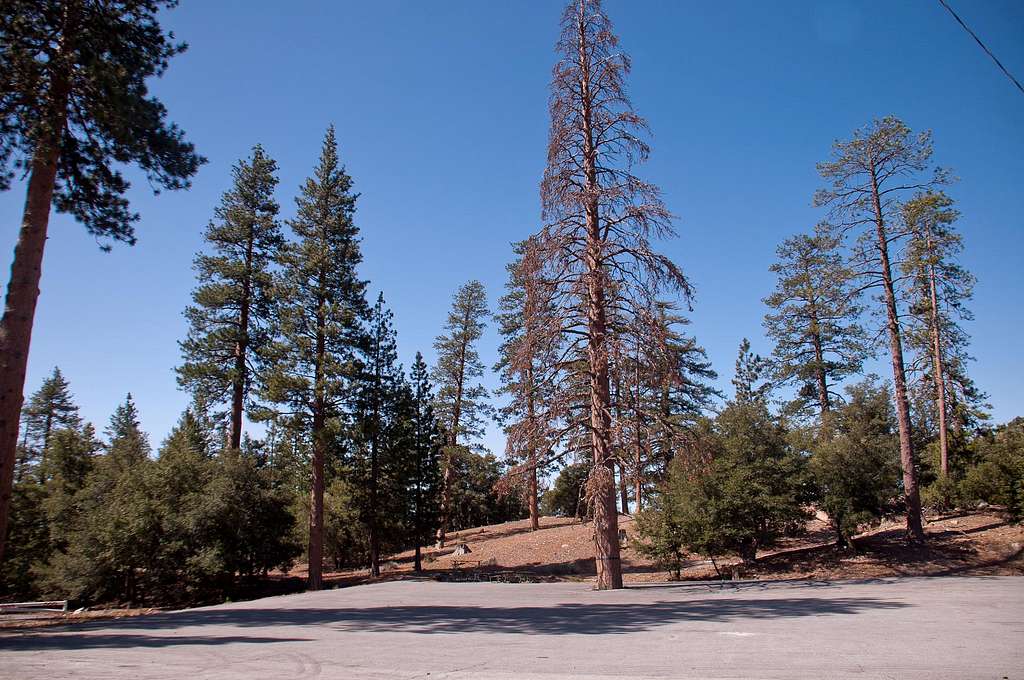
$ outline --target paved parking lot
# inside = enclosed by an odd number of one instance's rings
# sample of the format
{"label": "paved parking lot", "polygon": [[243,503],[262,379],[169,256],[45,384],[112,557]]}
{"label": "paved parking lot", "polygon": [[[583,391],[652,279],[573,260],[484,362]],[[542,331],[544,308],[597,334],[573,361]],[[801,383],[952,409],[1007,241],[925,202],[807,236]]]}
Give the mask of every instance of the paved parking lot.
{"label": "paved parking lot", "polygon": [[594,592],[586,583],[524,584],[397,582],[280,597],[138,618],[30,631],[0,632],[0,678],[267,678],[425,678],[434,679],[689,678],[1024,678],[1024,579],[949,577],[828,583],[748,583],[723,587],[699,583],[650,585],[611,592]]}

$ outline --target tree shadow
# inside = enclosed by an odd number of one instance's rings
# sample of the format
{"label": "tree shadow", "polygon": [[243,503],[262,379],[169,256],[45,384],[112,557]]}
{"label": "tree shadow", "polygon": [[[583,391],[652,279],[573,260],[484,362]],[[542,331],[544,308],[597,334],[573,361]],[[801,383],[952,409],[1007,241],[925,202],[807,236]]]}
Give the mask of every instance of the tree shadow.
{"label": "tree shadow", "polygon": [[[30,633],[20,637],[0,639],[0,647],[71,649],[89,647],[95,630],[102,646],[144,646],[154,630],[172,630],[193,634],[189,628],[220,627],[227,633],[238,629],[293,626],[317,626],[340,632],[372,632],[434,634],[455,634],[471,632],[500,634],[599,635],[634,633],[683,622],[728,622],[752,619],[780,619],[830,615],[854,615],[867,610],[889,610],[907,607],[906,603],[875,598],[784,597],[757,599],[714,596],[700,599],[641,603],[565,603],[549,606],[498,607],[437,605],[352,608],[215,608],[154,615],[136,619],[76,626],[74,630],[55,635],[44,632]],[[216,630],[209,630],[202,636],[168,636],[165,644],[222,644],[226,641],[285,641],[289,638],[219,638]]]}
{"label": "tree shadow", "polygon": [[177,635],[157,636],[133,633],[129,634],[117,633],[88,633],[90,634],[28,635],[0,637],[0,649],[7,651],[44,651],[51,650],[72,651],[88,649],[113,648],[156,648],[199,645],[203,646],[250,643],[308,642],[309,638],[231,636],[181,636]]}

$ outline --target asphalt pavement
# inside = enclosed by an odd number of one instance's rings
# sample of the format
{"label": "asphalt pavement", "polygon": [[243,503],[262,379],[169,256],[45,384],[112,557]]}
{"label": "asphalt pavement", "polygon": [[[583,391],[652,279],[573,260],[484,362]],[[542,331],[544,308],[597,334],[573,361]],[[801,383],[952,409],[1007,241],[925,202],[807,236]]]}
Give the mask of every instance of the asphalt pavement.
{"label": "asphalt pavement", "polygon": [[1024,680],[1024,579],[1012,577],[945,577],[836,582],[744,582],[724,586],[701,583],[652,584],[599,593],[584,583],[509,584],[403,581],[286,596],[148,616],[43,629],[0,632],[0,678],[206,679],[381,678],[441,680],[607,678],[859,678]]}

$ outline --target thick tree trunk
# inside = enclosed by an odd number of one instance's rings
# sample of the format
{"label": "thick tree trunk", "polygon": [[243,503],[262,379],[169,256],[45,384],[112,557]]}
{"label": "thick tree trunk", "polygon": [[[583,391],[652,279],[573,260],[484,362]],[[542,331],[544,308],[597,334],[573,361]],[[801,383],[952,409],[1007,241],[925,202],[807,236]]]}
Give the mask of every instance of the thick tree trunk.
{"label": "thick tree trunk", "polygon": [[[59,148],[56,142],[37,152],[32,164],[21,228],[15,250],[0,328],[0,562],[2,562],[6,540],[17,450],[18,431],[32,330],[41,276],[41,270],[51,202],[55,185]],[[63,121],[57,127],[63,129]]]}
{"label": "thick tree trunk", "polygon": [[923,530],[915,455],[912,438],[910,412],[899,322],[895,293],[888,251],[887,234],[881,210],[879,191],[876,177],[872,171],[872,196],[875,219],[877,244],[882,274],[891,359],[893,372],[900,445],[900,453],[907,517],[907,537],[910,542],[924,542],[925,538]]}
{"label": "thick tree trunk", "polygon": [[614,461],[611,448],[611,413],[605,288],[602,241],[597,198],[598,184],[592,121],[592,95],[590,91],[590,55],[587,47],[584,8],[581,0],[578,26],[580,63],[582,72],[581,85],[582,119],[584,140],[584,170],[589,197],[585,209],[587,238],[586,249],[588,360],[590,371],[590,416],[591,438],[595,467],[592,472],[591,501],[593,505],[596,573],[596,588],[600,590],[622,588],[622,580],[614,479]]}
{"label": "thick tree trunk", "polygon": [[[936,407],[938,416],[940,457],[940,473],[945,478],[949,473],[948,436],[947,407],[945,385],[945,372],[941,346],[938,307],[936,277],[934,265],[929,265],[929,281],[931,306],[932,354],[935,390],[936,390]],[[929,252],[932,246],[929,234],[928,244]]]}

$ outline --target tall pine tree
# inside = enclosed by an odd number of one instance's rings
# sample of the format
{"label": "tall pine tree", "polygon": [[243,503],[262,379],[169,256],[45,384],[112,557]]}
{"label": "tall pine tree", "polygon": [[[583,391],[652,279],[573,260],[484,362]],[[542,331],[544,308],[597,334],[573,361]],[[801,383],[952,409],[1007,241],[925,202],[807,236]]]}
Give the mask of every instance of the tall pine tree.
{"label": "tall pine tree", "polygon": [[634,165],[646,159],[650,149],[643,139],[647,124],[632,108],[624,86],[631,62],[622,50],[599,0],[571,0],[563,14],[549,109],[551,117],[547,165],[541,187],[544,224],[537,240],[542,260],[560,289],[554,300],[559,310],[561,330],[571,338],[571,366],[582,370],[577,384],[586,384],[587,419],[580,420],[580,437],[595,462],[588,487],[594,508],[598,589],[622,587],[615,494],[612,410],[609,369],[613,323],[641,324],[653,298],[663,290],[691,292],[680,269],[650,246],[652,239],[673,235],[672,216],[662,202],[658,188],[632,174]]}
{"label": "tall pine tree", "polygon": [[355,385],[361,372],[360,353],[364,343],[365,330],[363,324],[368,314],[364,282],[358,278],[357,267],[362,259],[354,216],[357,195],[352,191],[352,180],[340,163],[333,125],[326,133],[318,165],[296,199],[297,216],[288,223],[298,239],[283,246],[279,259],[282,271],[275,288],[278,307],[278,339],[273,351],[263,394],[268,401],[283,406],[283,416],[297,418],[307,428],[312,447],[308,557],[310,589],[322,587],[323,535],[323,505],[325,462],[337,428],[337,420],[346,415],[353,402]]}
{"label": "tall pine tree", "polygon": [[229,448],[241,447],[243,413],[252,386],[265,362],[270,342],[273,310],[271,265],[283,243],[277,216],[279,207],[274,197],[277,164],[257,144],[250,159],[241,161],[232,169],[233,187],[224,194],[204,235],[209,252],[198,254],[194,260],[199,286],[192,292],[193,304],[184,311],[189,324],[188,337],[180,343],[184,361],[177,370],[180,383],[208,403],[230,403]]}
{"label": "tall pine tree", "polygon": [[126,164],[136,164],[154,189],[184,189],[203,161],[178,127],[167,121],[165,106],[148,92],[147,81],[164,73],[170,59],[186,48],[163,31],[156,17],[161,9],[175,6],[176,0],[125,0],[115,3],[92,0],[4,0],[0,10],[0,190],[8,189],[14,172],[27,177],[26,200],[0,324],[0,561],[3,557],[25,377],[51,207],[74,217],[98,238],[134,243],[134,214],[126,197],[130,185],[120,169]]}
{"label": "tall pine tree", "polygon": [[454,296],[443,334],[436,338],[434,348],[437,352],[437,362],[432,375],[437,388],[434,410],[444,429],[446,444],[444,454],[439,527],[437,531],[437,546],[444,547],[455,480],[456,466],[452,464],[453,459],[470,448],[474,440],[482,436],[485,419],[491,412],[486,388],[478,382],[485,370],[475,347],[486,326],[485,320],[489,314],[484,287],[480,282],[473,280],[461,286]]}
{"label": "tall pine tree", "polygon": [[934,411],[938,432],[940,474],[948,475],[950,464],[949,421],[955,410],[976,409],[983,398],[967,374],[966,365],[970,358],[967,349],[970,339],[960,323],[973,319],[967,304],[972,297],[975,277],[956,260],[963,248],[962,238],[954,226],[959,215],[951,198],[940,192],[928,192],[915,196],[902,207],[902,218],[909,235],[909,245],[901,269],[908,280],[911,324],[906,334],[907,344],[915,356],[911,366],[919,371],[931,387],[934,398]]}
{"label": "tall pine tree", "polygon": [[815,205],[829,207],[831,223],[843,233],[855,237],[852,265],[865,287],[880,289],[879,306],[888,338],[898,425],[907,522],[907,539],[912,542],[924,542],[918,475],[918,463],[912,433],[904,348],[904,335],[897,277],[893,264],[893,251],[907,237],[899,215],[901,201],[909,197],[910,192],[927,190],[948,181],[948,173],[932,164],[932,144],[930,131],[915,135],[902,121],[888,116],[856,131],[850,141],[836,141],[833,146],[831,159],[818,165],[819,174],[831,184],[815,193]]}
{"label": "tall pine tree", "polygon": [[403,414],[408,394],[402,368],[397,359],[397,342],[391,312],[385,306],[384,297],[381,293],[371,311],[363,364],[363,375],[359,385],[356,412],[356,459],[354,467],[361,499],[361,516],[366,528],[369,543],[371,576],[379,576],[382,534],[393,533],[388,524],[400,519],[401,511],[399,505],[405,498],[399,486],[401,476],[400,463],[407,442],[406,433],[407,422]]}
{"label": "tall pine tree", "polygon": [[434,414],[433,399],[427,366],[418,351],[411,370],[411,394],[408,402],[410,425],[410,434],[405,468],[406,504],[408,515],[406,523],[414,548],[414,569],[418,572],[422,570],[421,555],[421,546],[429,543],[433,530],[439,521],[440,475],[441,456],[444,444],[440,428]]}

